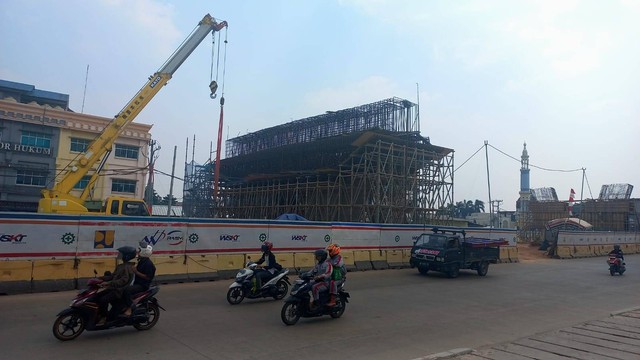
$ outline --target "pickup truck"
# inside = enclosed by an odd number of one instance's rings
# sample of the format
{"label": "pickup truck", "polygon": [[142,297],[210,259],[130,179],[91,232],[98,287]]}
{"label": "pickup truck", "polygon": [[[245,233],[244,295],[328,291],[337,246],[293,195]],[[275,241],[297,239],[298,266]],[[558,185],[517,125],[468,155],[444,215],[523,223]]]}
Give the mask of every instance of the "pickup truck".
{"label": "pickup truck", "polygon": [[465,231],[445,230],[434,228],[432,233],[421,234],[416,240],[411,250],[410,267],[417,267],[421,274],[426,275],[430,270],[442,272],[453,278],[458,277],[460,269],[469,269],[476,270],[479,277],[487,274],[490,263],[497,263],[500,254],[499,246],[509,244],[503,239],[498,240],[467,237]]}

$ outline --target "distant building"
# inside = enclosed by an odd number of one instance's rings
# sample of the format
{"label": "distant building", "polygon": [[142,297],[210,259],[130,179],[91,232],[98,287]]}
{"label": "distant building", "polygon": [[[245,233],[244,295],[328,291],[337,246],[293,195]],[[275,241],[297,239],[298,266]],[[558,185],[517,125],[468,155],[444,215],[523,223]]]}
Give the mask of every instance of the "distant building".
{"label": "distant building", "polygon": [[[55,182],[59,181],[59,175],[72,160],[84,151],[92,140],[98,136],[111,119],[91,115],[75,113],[69,109],[69,95],[36,89],[33,85],[0,80],[0,211],[36,211],[42,188],[51,188]],[[99,207],[103,200],[112,193],[120,195],[142,198],[144,190],[147,171],[147,154],[151,125],[131,123],[118,139],[94,188],[92,198],[95,207]],[[72,193],[78,196],[88,183],[88,176],[77,183]]]}

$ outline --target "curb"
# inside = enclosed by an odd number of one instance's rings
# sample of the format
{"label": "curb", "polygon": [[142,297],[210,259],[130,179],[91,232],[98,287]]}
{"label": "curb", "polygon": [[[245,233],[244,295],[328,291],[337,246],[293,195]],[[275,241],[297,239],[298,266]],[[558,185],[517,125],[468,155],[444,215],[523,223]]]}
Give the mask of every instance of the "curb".
{"label": "curb", "polygon": [[466,348],[456,348],[458,349],[454,349],[434,354],[428,355],[427,356],[413,359],[414,360],[428,360],[445,359],[452,358],[454,357],[471,353],[474,349]]}
{"label": "curb", "polygon": [[640,306],[636,307],[621,310],[610,313],[610,315],[611,317],[634,311],[640,310]]}

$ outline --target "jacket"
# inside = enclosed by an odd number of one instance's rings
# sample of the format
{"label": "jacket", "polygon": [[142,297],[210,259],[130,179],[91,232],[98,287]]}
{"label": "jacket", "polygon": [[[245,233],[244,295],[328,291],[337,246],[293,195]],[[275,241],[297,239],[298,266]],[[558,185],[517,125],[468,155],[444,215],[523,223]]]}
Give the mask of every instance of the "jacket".
{"label": "jacket", "polygon": [[256,264],[260,265],[266,261],[266,263],[263,267],[267,270],[271,270],[272,269],[278,271],[282,270],[282,266],[276,262],[276,260],[275,256],[272,252],[268,251],[268,252],[263,253],[261,257],[257,262],[256,260]]}
{"label": "jacket", "polygon": [[141,273],[148,277],[148,279],[144,279],[140,276],[136,276],[133,284],[142,286],[145,290],[149,288],[154,277],[155,276],[156,268],[150,258],[144,257],[139,257],[138,263],[136,267],[136,270]]}
{"label": "jacket", "polygon": [[134,274],[132,269],[133,264],[129,262],[125,262],[117,265],[114,271],[111,275],[102,277],[102,279],[108,282],[107,289],[115,292],[118,298],[122,297],[123,292],[126,287],[132,283]]}
{"label": "jacket", "polygon": [[331,277],[333,269],[330,260],[326,260],[323,262],[315,265],[314,268],[308,273],[316,277],[320,277],[322,282],[326,282],[328,283],[331,279]]}

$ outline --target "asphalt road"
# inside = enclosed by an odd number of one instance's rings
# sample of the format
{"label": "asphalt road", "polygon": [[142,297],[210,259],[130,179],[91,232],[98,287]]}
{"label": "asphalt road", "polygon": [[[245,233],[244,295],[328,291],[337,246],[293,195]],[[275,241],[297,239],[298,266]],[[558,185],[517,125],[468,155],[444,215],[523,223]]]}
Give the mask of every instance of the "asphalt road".
{"label": "asphalt road", "polygon": [[280,321],[281,300],[245,300],[241,305],[231,306],[224,299],[230,281],[162,285],[158,298],[167,311],[162,313],[158,325],[151,330],[140,332],[130,328],[84,333],[74,341],[60,342],[53,337],[51,330],[56,314],[66,307],[76,292],[64,292],[0,296],[0,357],[8,359],[158,359],[162,360],[245,359],[411,359],[455,348],[479,348],[606,317],[613,311],[635,307],[640,303],[640,255],[628,255],[626,275],[610,277],[603,257],[572,260],[550,260],[492,265],[484,279],[471,271],[462,271],[458,279],[450,279],[436,273],[421,277],[415,269],[387,270],[349,273],[346,287],[352,296],[343,318],[302,319],[294,326],[286,326]]}

